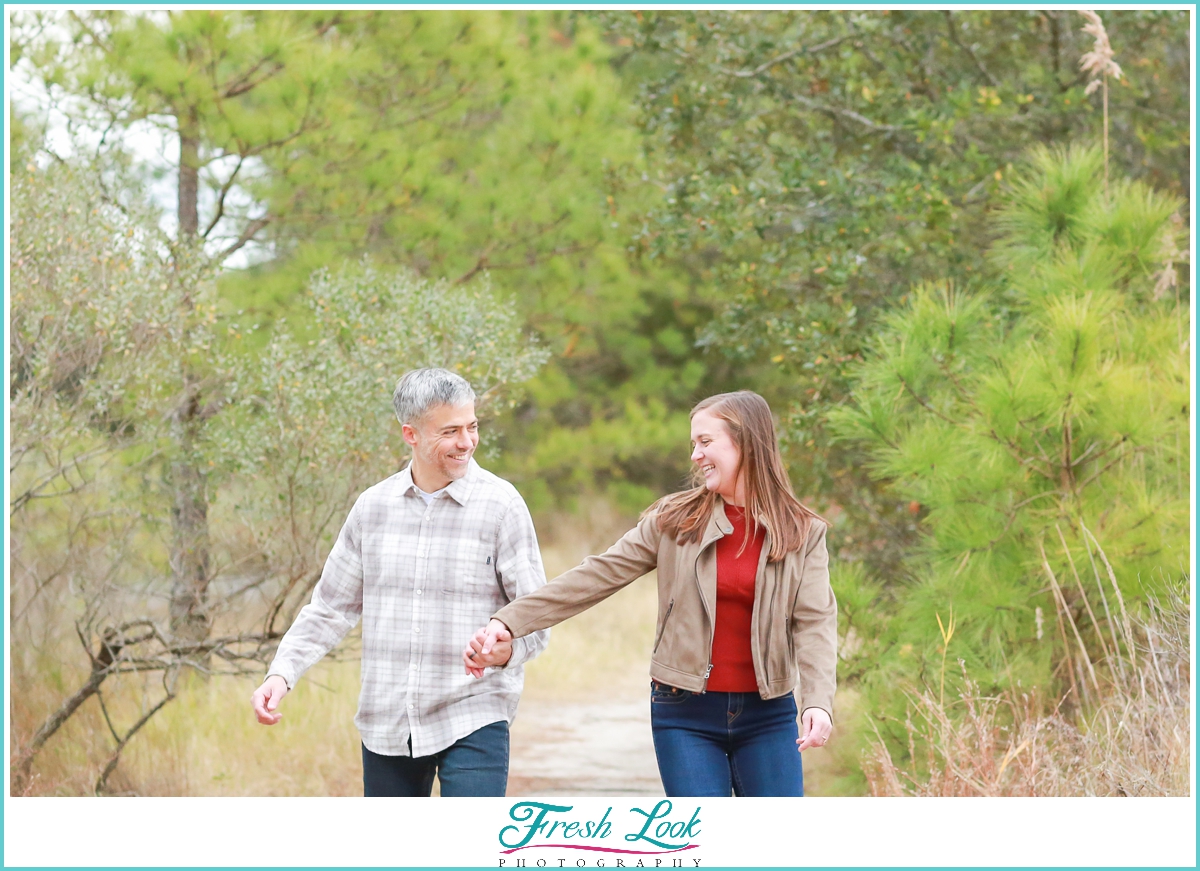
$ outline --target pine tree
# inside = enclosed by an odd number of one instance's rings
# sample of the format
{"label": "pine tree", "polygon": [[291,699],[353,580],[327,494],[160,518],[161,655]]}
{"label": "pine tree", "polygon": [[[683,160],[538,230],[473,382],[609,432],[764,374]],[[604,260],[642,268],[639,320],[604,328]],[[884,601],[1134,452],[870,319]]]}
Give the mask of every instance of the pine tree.
{"label": "pine tree", "polygon": [[[1046,684],[1065,655],[1070,666],[1056,676],[1070,686],[1078,682],[1088,658],[1074,655],[1079,644],[1102,654],[1122,601],[1133,607],[1157,576],[1184,573],[1188,564],[1188,417],[1190,398],[1186,307],[1161,292],[1161,266],[1181,244],[1172,218],[1180,203],[1139,183],[1115,181],[1105,196],[1101,151],[1076,148],[1066,152],[1036,151],[994,220],[998,238],[990,252],[1003,277],[998,285],[978,290],[943,282],[920,285],[887,321],[871,356],[859,371],[852,406],[833,415],[838,434],[867,446],[875,473],[920,514],[922,551],[909,562],[910,580],[885,583],[897,601],[890,632],[872,654],[883,658],[885,671],[918,672],[935,693],[946,650],[998,680]],[[1102,563],[1101,545],[1121,587],[1103,592],[1075,581],[1094,577],[1089,566]],[[1083,637],[1054,625],[1060,606],[1069,610]],[[951,641],[939,629],[953,613],[957,630]]]}

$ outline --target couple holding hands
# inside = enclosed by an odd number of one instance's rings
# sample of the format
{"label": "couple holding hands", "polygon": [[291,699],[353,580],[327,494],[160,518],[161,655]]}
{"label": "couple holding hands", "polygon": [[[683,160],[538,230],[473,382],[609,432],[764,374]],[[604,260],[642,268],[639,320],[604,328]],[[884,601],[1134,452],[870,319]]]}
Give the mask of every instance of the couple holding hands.
{"label": "couple holding hands", "polygon": [[836,659],[836,605],[829,581],[825,522],[797,501],[782,463],[769,406],[749,390],[717,395],[699,402],[690,414],[694,487],[664,497],[646,509],[637,525],[607,550],[546,583],[531,517],[515,487],[474,463],[478,428],[471,385],[446,369],[418,369],[399,379],[392,401],[413,459],[407,468],[360,494],[328,557],[312,597],[283,638],[263,684],[251,698],[257,717],[266,726],[280,721],[279,703],[298,678],[362,619],[362,687],[355,721],[361,735],[366,796],[429,796],[435,774],[443,796],[504,796],[507,782],[508,732],[523,684],[523,664],[546,648],[550,627],[589,608],[651,571],[657,570],[658,613],[650,666],[652,735],[662,781],[667,796],[802,796],[801,751],[826,744],[831,731]]}

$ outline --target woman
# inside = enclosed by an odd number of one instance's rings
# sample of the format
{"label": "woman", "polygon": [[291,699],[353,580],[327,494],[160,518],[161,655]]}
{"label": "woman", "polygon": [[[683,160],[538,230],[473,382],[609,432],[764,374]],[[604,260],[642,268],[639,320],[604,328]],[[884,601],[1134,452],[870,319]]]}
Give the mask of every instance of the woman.
{"label": "woman", "polygon": [[[769,407],[760,396],[747,390],[705,398],[691,414],[692,463],[696,487],[662,498],[646,511],[637,526],[602,555],[587,557],[582,564],[500,610],[464,651],[464,666],[478,677],[483,667],[507,661],[507,642],[576,615],[657,567],[659,597],[657,627],[650,669],[652,733],[662,781],[668,796],[799,796],[804,794],[800,751],[825,744],[831,731],[836,659],[836,603],[829,583],[825,523],[796,500],[782,463]],[[794,689],[800,686],[804,735],[797,735]]]}

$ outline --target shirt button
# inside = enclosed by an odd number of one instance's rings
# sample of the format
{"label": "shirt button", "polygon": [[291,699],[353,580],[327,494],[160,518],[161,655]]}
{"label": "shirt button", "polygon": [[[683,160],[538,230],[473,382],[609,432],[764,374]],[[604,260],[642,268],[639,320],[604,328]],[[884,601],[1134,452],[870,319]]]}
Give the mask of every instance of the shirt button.
{"label": "shirt button", "polygon": [[419,596],[422,595],[422,590],[418,589],[414,592]]}
{"label": "shirt button", "polygon": [[409,710],[412,710],[414,708],[414,704],[410,704],[407,706]]}
{"label": "shirt button", "polygon": [[419,634],[420,630],[420,629],[419,625],[418,627],[414,627],[414,633],[415,633]]}

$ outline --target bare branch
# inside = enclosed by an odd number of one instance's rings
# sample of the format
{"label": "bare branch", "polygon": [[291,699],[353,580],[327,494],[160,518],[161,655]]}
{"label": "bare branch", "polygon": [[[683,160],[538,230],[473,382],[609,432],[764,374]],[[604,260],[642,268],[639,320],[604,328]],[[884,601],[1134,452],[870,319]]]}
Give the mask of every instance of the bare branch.
{"label": "bare branch", "polygon": [[231,245],[222,251],[217,257],[218,262],[224,260],[253,240],[255,235],[270,223],[270,218],[262,217],[250,221],[244,229],[237,240]]}
{"label": "bare branch", "polygon": [[804,54],[812,55],[837,45],[849,38],[848,34],[825,41],[810,47],[799,47],[784,53],[766,62],[751,70],[725,71],[730,75],[740,78],[748,78],[758,76],[772,67],[799,55]]}
{"label": "bare branch", "polygon": [[240,155],[238,161],[226,182],[222,184],[219,190],[215,214],[201,235],[206,239],[224,215],[226,198],[234,183],[245,161],[245,155]]}
{"label": "bare branch", "polygon": [[[79,491],[90,483],[83,475],[80,464],[91,458],[118,449],[106,444],[73,456],[70,461],[62,464],[45,475],[14,499],[10,505],[10,514],[18,511],[30,501],[40,498],[49,498],[68,495]],[[46,493],[44,490],[60,478],[68,484],[68,489]],[[67,476],[73,469],[79,477],[80,482],[72,485]]]}
{"label": "bare branch", "polygon": [[792,99],[804,106],[815,111],[821,112],[835,118],[844,118],[852,120],[874,133],[884,134],[889,136],[905,132],[903,127],[892,125],[880,124],[852,110],[840,107],[831,106],[798,94],[793,94]]}
{"label": "bare branch", "polygon": [[[237,97],[250,91],[272,78],[286,66],[282,62],[268,58],[263,58],[253,65],[239,77],[220,88],[220,93],[223,98],[229,99]],[[255,74],[269,62],[272,66],[261,75],[255,78]]]}
{"label": "bare branch", "polygon": [[117,745],[106,764],[94,787],[94,795],[101,795],[107,783],[108,778],[115,769],[123,750],[132,738],[150,719],[168,703],[175,698],[174,686],[169,673],[164,675],[164,688],[166,692],[165,696],[142,716],[128,731],[123,737],[118,737],[113,729],[114,737],[117,741]]}

